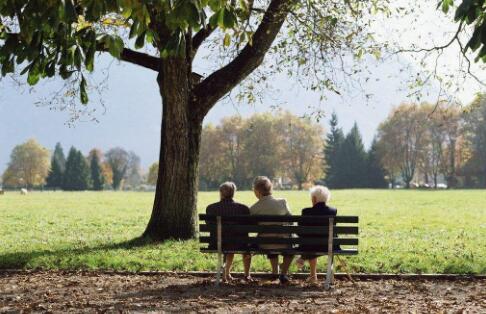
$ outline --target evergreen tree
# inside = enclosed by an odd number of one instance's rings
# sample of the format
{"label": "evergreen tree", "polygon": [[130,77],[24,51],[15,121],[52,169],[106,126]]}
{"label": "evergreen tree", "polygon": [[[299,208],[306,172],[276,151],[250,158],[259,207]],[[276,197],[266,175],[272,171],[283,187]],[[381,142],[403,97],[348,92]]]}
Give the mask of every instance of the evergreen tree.
{"label": "evergreen tree", "polygon": [[69,152],[68,157],[66,163],[66,169],[64,175],[63,185],[63,189],[69,191],[80,191],[89,189],[90,179],[90,172],[89,167],[85,158],[80,151],[77,151],[73,146]]}
{"label": "evergreen tree", "polygon": [[325,170],[326,176],[325,181],[328,186],[332,188],[336,186],[336,177],[337,173],[336,164],[338,152],[341,145],[344,139],[344,135],[342,129],[338,127],[338,119],[337,114],[333,111],[330,122],[330,131],[327,136],[326,143],[324,151],[325,161]]}
{"label": "evergreen tree", "polygon": [[378,150],[378,145],[376,139],[374,139],[370,148],[367,155],[367,187],[372,188],[387,188],[387,183],[385,179],[385,172],[383,167],[380,161],[380,158]]}
{"label": "evergreen tree", "polygon": [[51,160],[51,165],[48,176],[46,180],[46,187],[54,189],[61,188],[62,188],[63,184],[63,173],[60,165],[58,159],[57,159],[53,156]]}
{"label": "evergreen tree", "polygon": [[91,178],[92,188],[93,190],[98,191],[103,190],[105,179],[103,175],[101,167],[99,158],[97,154],[93,154],[90,163]]}
{"label": "evergreen tree", "polygon": [[61,169],[61,173],[65,171],[65,167],[66,161],[62,146],[60,146],[62,145],[58,142],[55,147],[53,155],[53,158],[55,158]]}
{"label": "evergreen tree", "polygon": [[66,161],[62,147],[60,143],[57,143],[53,154],[51,160],[51,165],[48,176],[46,180],[46,187],[55,189],[58,188],[62,188],[63,184],[63,174],[65,170],[65,165]]}
{"label": "evergreen tree", "polygon": [[366,186],[366,154],[360,133],[356,122],[340,146],[336,158],[334,180],[334,188],[358,188]]}

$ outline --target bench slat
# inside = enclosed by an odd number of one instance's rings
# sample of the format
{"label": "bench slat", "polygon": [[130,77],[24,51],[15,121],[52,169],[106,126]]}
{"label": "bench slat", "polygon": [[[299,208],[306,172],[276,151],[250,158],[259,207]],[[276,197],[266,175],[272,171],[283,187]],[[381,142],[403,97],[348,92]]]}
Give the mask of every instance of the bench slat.
{"label": "bench slat", "polygon": [[[359,216],[300,216],[292,215],[294,216],[258,215],[239,215],[237,216],[221,216],[223,222],[241,222],[241,224],[255,223],[262,222],[290,222],[313,223],[324,223],[328,222],[329,218],[334,218],[336,223],[359,223]],[[200,214],[198,218],[202,221],[208,221],[215,222],[217,216],[215,215]]]}
{"label": "bench slat", "polygon": [[[247,244],[297,244],[319,246],[327,246],[328,242],[328,238],[289,238],[267,237],[232,237],[226,241],[223,238],[223,246],[226,244],[232,244],[236,245]],[[334,238],[334,245],[358,245],[358,238]],[[199,239],[201,243],[211,243],[215,242],[215,239],[210,237],[200,237]]]}
{"label": "bench slat", "polygon": [[[290,234],[307,234],[323,236],[327,236],[327,227],[323,226],[293,226],[271,225],[223,225],[222,229],[224,234],[225,231],[230,231],[236,233],[267,233]],[[347,234],[358,234],[358,227],[346,226],[335,226],[334,229],[334,233],[338,235]],[[200,232],[216,232],[216,225],[212,225],[202,224],[200,227]]]}
{"label": "bench slat", "polygon": [[[284,254],[295,255],[308,254],[323,255],[327,255],[327,252],[318,252],[301,250],[297,249],[277,250],[273,250],[251,249],[246,250],[223,250],[223,253],[228,254],[228,253],[241,254]],[[358,249],[342,249],[340,250],[333,250],[333,255],[358,255]],[[203,248],[200,251],[203,253],[217,253],[218,251],[213,249]]]}

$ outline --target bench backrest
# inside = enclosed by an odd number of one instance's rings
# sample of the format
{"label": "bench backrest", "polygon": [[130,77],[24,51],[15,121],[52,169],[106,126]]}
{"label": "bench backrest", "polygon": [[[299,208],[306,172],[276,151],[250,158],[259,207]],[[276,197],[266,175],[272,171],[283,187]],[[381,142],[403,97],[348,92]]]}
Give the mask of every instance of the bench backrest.
{"label": "bench backrest", "polygon": [[[200,223],[200,242],[210,246],[204,250],[211,251],[218,242],[218,234],[221,234],[221,245],[223,252],[229,243],[232,247],[239,246],[241,251],[246,250],[241,248],[250,245],[249,251],[264,251],[254,248],[260,245],[280,245],[285,244],[289,246],[289,250],[297,250],[301,252],[323,252],[329,249],[329,243],[335,252],[341,254],[356,254],[358,242],[358,226],[359,218],[355,216],[231,216],[220,216],[199,214]],[[265,234],[264,238],[256,235]],[[331,230],[332,236],[329,236]]]}

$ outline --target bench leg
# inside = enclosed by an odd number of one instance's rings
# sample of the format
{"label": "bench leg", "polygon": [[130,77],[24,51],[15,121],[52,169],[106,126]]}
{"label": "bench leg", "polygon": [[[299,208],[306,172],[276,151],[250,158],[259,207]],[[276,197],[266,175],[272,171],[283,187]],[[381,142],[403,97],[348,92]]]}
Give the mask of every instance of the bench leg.
{"label": "bench leg", "polygon": [[221,281],[222,271],[223,266],[222,265],[222,260],[223,258],[221,253],[218,253],[217,273],[216,280],[216,286],[219,286]]}
{"label": "bench leg", "polygon": [[325,285],[325,289],[328,290],[330,289],[332,284],[333,284],[334,279],[333,268],[333,255],[332,253],[328,255],[327,269]]}

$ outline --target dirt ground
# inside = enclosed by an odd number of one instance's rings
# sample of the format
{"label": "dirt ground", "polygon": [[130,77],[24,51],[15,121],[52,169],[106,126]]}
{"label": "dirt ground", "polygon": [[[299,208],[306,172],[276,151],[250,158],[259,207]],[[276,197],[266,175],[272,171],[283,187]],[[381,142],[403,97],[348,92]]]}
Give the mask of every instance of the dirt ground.
{"label": "dirt ground", "polygon": [[321,286],[308,286],[301,280],[293,280],[289,286],[282,286],[261,278],[257,283],[247,284],[237,282],[216,288],[213,279],[179,274],[136,275],[108,274],[88,272],[73,273],[59,272],[35,272],[33,273],[0,273],[0,313],[35,312],[165,312],[264,312],[271,313],[294,312],[367,313],[383,312],[398,313],[486,313],[486,280],[359,280],[354,284],[346,280],[337,280],[334,289],[327,291]]}

